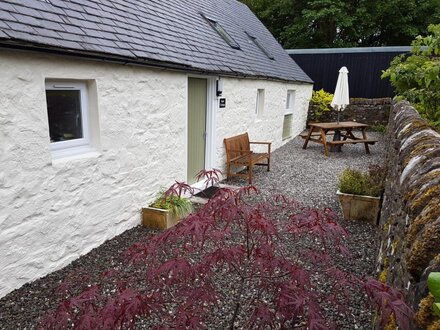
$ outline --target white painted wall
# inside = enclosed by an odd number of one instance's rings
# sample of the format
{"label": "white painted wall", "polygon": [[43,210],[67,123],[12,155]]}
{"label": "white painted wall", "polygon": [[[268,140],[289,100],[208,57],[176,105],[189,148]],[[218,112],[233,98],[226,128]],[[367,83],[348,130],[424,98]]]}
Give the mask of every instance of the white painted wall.
{"label": "white painted wall", "polygon": [[[263,141],[272,142],[272,151],[286,143],[303,131],[306,125],[308,104],[312,94],[313,85],[307,84],[290,84],[264,80],[237,79],[223,78],[224,82],[224,91],[222,97],[225,97],[227,106],[223,109],[217,109],[217,128],[218,126],[216,141],[216,168],[225,169],[225,153],[223,143],[224,138],[236,135],[241,133],[248,132],[251,141]],[[282,140],[283,119],[286,110],[287,90],[295,90],[295,97],[292,130],[292,138],[284,140]],[[260,116],[256,114],[257,89],[264,89],[265,91],[264,102],[265,100],[264,111]]]}
{"label": "white painted wall", "polygon": [[[25,283],[36,279],[62,267],[109,239],[140,223],[139,209],[152,200],[160,189],[186,176],[186,96],[187,74],[51,56],[2,51],[0,57],[0,267],[0,297]],[[216,109],[215,162],[222,169],[224,164],[223,138],[247,131],[253,140],[273,141],[274,148],[281,146],[282,124],[288,88],[297,90],[294,136],[304,128],[307,112],[307,102],[312,90],[312,85],[290,85],[275,82],[224,78],[224,95],[227,99],[227,108]],[[96,104],[91,107],[99,114],[98,151],[85,156],[53,161],[49,146],[49,137],[45,93],[45,78],[56,78],[88,80],[96,91]],[[257,88],[265,88],[265,112],[261,118],[254,116]]]}

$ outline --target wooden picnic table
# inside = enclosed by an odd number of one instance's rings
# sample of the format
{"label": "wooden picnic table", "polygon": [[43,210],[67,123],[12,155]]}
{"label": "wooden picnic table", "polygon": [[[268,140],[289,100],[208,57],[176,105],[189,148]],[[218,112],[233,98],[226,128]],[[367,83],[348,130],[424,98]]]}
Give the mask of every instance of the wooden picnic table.
{"label": "wooden picnic table", "polygon": [[[323,144],[325,156],[328,156],[328,145],[332,146],[348,144],[364,143],[365,147],[366,153],[370,155],[369,145],[375,144],[379,140],[369,139],[367,136],[366,130],[369,125],[358,122],[349,121],[345,122],[309,123],[310,128],[308,134],[301,135],[305,140],[303,147],[303,149],[306,149],[309,141]],[[341,139],[327,140],[327,134],[330,132],[335,132],[335,135],[340,136]],[[363,137],[356,137],[353,133],[354,130],[359,130]]]}

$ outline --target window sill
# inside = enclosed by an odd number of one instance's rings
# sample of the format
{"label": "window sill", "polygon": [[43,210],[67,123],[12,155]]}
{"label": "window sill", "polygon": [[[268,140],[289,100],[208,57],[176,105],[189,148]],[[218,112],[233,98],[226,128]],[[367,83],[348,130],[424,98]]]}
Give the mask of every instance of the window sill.
{"label": "window sill", "polygon": [[80,160],[84,159],[97,158],[101,156],[101,153],[97,150],[88,146],[83,146],[81,147],[71,148],[59,150],[51,151],[52,159],[52,165],[62,164],[68,162]]}

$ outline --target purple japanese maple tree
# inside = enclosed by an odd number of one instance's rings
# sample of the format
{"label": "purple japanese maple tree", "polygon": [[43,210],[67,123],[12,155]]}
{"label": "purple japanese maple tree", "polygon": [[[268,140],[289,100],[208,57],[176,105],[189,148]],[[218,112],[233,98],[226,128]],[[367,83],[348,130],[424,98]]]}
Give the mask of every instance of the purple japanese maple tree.
{"label": "purple japanese maple tree", "polygon": [[[45,316],[40,323],[42,328],[108,329],[133,327],[143,319],[152,328],[163,329],[176,328],[180,329],[233,328],[255,329],[260,328],[289,328],[328,329],[337,327],[326,316],[323,306],[345,312],[353,296],[350,291],[354,290],[360,292],[364,286],[373,300],[387,310],[385,317],[389,317],[393,313],[398,324],[406,326],[405,319],[411,312],[396,293],[370,279],[366,284],[356,276],[340,270],[333,260],[333,256],[350,254],[342,242],[347,233],[337,222],[337,214],[330,209],[318,210],[304,206],[283,196],[274,196],[271,200],[260,202],[253,200],[258,190],[252,186],[234,190],[221,188],[204,206],[172,228],[133,245],[123,254],[128,266],[123,272],[110,270],[105,273],[100,284],[84,285],[80,293],[64,300],[56,309]],[[210,184],[218,183],[219,176],[217,170],[201,172],[200,176],[206,177]],[[188,185],[176,183],[165,195],[180,194],[189,190]],[[319,287],[319,277],[325,277],[325,282],[332,287],[325,290]],[[69,291],[69,285],[64,283],[60,291]]]}

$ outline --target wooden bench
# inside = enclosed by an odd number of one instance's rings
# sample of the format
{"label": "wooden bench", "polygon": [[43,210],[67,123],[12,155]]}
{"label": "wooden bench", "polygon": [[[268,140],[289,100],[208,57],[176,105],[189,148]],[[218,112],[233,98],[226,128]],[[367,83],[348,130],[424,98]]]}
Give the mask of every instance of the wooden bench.
{"label": "wooden bench", "polygon": [[[228,180],[234,176],[241,176],[248,177],[249,184],[252,184],[252,173],[254,165],[262,166],[266,166],[268,171],[270,171],[271,142],[250,142],[249,139],[248,133],[244,133],[239,135],[224,139],[224,143],[226,152],[227,178]],[[267,153],[255,153],[250,148],[250,144],[267,145]],[[240,173],[244,166],[247,168],[247,173]],[[234,173],[233,168],[237,168]]]}

